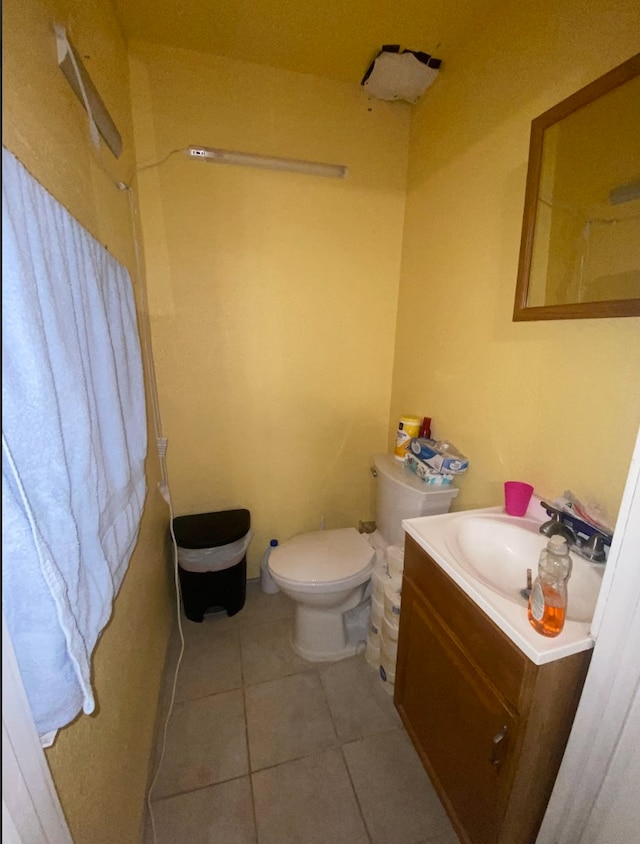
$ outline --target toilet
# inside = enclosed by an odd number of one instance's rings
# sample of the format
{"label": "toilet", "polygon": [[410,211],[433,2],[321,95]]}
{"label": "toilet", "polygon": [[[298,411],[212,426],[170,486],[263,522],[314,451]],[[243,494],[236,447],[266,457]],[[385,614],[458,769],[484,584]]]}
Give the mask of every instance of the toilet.
{"label": "toilet", "polygon": [[458,495],[458,489],[450,485],[427,485],[392,454],[374,455],[372,472],[376,480],[376,530],[374,534],[361,534],[354,528],[314,531],[296,535],[273,549],[268,560],[269,572],[281,591],[294,601],[296,610],[292,646],[297,653],[309,661],[332,661],[355,655],[361,642],[349,640],[343,614],[361,604],[379,552],[390,545],[404,545],[404,535],[401,523],[403,519],[448,512],[452,501]]}

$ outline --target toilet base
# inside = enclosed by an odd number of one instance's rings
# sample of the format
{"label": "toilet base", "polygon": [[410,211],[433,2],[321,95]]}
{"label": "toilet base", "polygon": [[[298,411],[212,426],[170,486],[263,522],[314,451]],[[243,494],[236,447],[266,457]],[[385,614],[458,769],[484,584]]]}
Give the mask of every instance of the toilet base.
{"label": "toilet base", "polygon": [[336,661],[354,656],[358,653],[358,643],[346,646],[343,650],[338,653],[319,653],[305,650],[299,647],[292,639],[291,644],[294,651],[300,656],[310,662],[325,662]]}
{"label": "toilet base", "polygon": [[355,655],[358,651],[359,642],[349,642],[343,616],[345,612],[359,605],[362,599],[366,583],[356,589],[341,603],[335,607],[319,607],[298,603],[296,607],[296,611],[293,636],[291,642],[294,651],[305,659],[312,662],[323,662],[340,660]]}

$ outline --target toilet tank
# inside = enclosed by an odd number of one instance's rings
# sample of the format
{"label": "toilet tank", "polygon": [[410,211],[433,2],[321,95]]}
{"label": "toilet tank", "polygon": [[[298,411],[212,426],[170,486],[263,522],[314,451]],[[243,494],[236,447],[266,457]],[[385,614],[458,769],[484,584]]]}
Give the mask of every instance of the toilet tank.
{"label": "toilet tank", "polygon": [[376,472],[376,525],[384,540],[391,545],[404,545],[404,533],[401,522],[405,519],[428,515],[442,514],[448,512],[452,502],[460,490],[451,485],[428,485],[391,454],[374,455],[373,461]]}

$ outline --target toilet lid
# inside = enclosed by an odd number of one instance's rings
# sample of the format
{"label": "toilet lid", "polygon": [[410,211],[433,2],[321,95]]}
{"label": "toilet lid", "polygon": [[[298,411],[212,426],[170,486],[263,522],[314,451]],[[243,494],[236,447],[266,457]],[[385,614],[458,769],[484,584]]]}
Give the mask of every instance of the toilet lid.
{"label": "toilet lid", "polygon": [[375,551],[355,528],[318,531],[297,535],[273,549],[269,557],[269,567],[274,574],[292,581],[315,583],[326,583],[343,579],[353,576],[372,564],[375,557]]}

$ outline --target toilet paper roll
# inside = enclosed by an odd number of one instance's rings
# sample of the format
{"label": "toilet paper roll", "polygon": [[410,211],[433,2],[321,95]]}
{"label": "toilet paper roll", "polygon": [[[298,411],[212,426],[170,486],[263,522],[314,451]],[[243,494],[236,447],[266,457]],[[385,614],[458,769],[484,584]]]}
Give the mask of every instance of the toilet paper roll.
{"label": "toilet paper roll", "polygon": [[[389,575],[389,582],[396,586],[396,588],[401,589],[402,585],[402,581],[403,579],[402,574],[396,573],[395,572],[391,575]],[[384,584],[387,585],[389,584]]]}
{"label": "toilet paper roll", "polygon": [[382,622],[382,628],[381,632],[388,641],[395,642],[397,646],[399,635],[399,622],[397,621],[395,616],[391,618],[385,615]]}
{"label": "toilet paper roll", "polygon": [[371,603],[371,616],[377,618],[381,622],[384,615],[384,591],[380,599],[373,595],[372,594]]}
{"label": "toilet paper roll", "polygon": [[384,592],[385,586],[389,583],[390,579],[387,570],[386,565],[382,564],[375,567],[372,574],[372,584],[373,588],[372,595],[379,602],[384,603]]}
{"label": "toilet paper roll", "polygon": [[380,618],[374,618],[373,615],[370,619],[369,630],[368,636],[380,637],[382,633],[382,628],[384,617]]}
{"label": "toilet paper roll", "polygon": [[391,657],[381,648],[380,657],[380,676],[384,684],[395,685],[396,669],[395,659]]}
{"label": "toilet paper roll", "polygon": [[365,650],[365,659],[367,663],[377,670],[379,670],[380,660],[380,648],[368,640]]}
{"label": "toilet paper roll", "polygon": [[404,549],[399,546],[389,546],[386,551],[387,568],[390,577],[402,578],[404,566]]}
{"label": "toilet paper roll", "polygon": [[394,666],[397,660],[398,648],[398,644],[397,640],[391,640],[382,633],[380,641],[381,652],[385,653]]}
{"label": "toilet paper roll", "polygon": [[391,620],[396,619],[399,617],[401,609],[401,586],[396,582],[392,582],[385,587],[384,610],[385,616]]}

